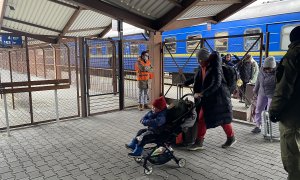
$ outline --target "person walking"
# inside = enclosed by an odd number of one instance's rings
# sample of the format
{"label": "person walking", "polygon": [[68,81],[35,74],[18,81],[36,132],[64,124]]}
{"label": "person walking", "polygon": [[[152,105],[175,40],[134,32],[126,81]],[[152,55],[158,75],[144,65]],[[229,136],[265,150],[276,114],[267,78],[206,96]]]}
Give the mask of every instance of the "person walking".
{"label": "person walking", "polygon": [[255,86],[253,90],[254,95],[257,96],[257,100],[255,112],[255,120],[256,126],[252,131],[252,133],[260,133],[261,131],[262,120],[261,115],[262,111],[267,107],[267,111],[269,108],[270,104],[272,100],[272,97],[274,93],[276,83],[275,80],[275,74],[276,64],[275,57],[271,56],[265,59],[263,66],[260,71],[258,75],[258,78],[256,82]]}
{"label": "person walking", "polygon": [[244,59],[237,64],[237,69],[239,73],[241,79],[243,83],[240,87],[239,94],[240,98],[240,102],[244,102],[245,100],[246,87],[248,83],[253,84],[257,83],[256,82],[259,70],[258,64],[257,63],[250,54],[247,54]]}
{"label": "person walking", "polygon": [[139,103],[138,108],[141,111],[145,108],[149,109],[148,103],[149,99],[148,97],[149,79],[153,77],[152,73],[153,69],[151,65],[151,63],[149,59],[149,54],[147,51],[143,51],[135,64],[136,78],[138,82],[139,95],[138,102]]}
{"label": "person walking", "polygon": [[273,122],[279,122],[280,138],[281,155],[282,161],[284,168],[288,173],[288,180],[299,180],[300,176],[300,26],[297,26],[291,31],[290,35],[290,39],[291,43],[288,47],[288,51],[283,57],[277,68],[276,77],[276,86],[274,95],[269,109],[270,119]]}
{"label": "person walking", "polygon": [[227,140],[222,146],[222,148],[226,148],[232,146],[236,141],[231,123],[232,119],[232,108],[229,88],[226,83],[222,70],[222,63],[220,55],[216,52],[210,53],[207,48],[201,48],[197,54],[198,62],[201,67],[196,76],[194,82],[194,89],[200,90],[194,94],[194,98],[201,98],[201,108],[198,117],[198,130],[197,137],[194,144],[188,147],[189,150],[196,150],[203,149],[203,144],[205,135],[207,129],[214,128],[220,126],[223,128],[227,136]]}

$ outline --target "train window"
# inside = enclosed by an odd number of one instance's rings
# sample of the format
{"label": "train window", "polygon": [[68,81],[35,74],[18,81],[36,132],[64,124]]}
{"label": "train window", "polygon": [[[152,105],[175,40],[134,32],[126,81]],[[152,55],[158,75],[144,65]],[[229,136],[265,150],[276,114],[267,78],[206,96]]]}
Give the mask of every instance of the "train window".
{"label": "train window", "polygon": [[102,46],[92,46],[90,47],[89,48],[89,56],[92,57],[98,57],[102,55]]}
{"label": "train window", "polygon": [[167,37],[169,38],[165,38],[165,44],[168,49],[168,51],[166,48],[165,50],[165,54],[166,52],[167,54],[169,49],[170,53],[175,53],[176,51],[176,38],[174,37]]}
{"label": "train window", "polygon": [[138,44],[134,43],[131,43],[130,46],[130,51],[131,53],[129,54],[134,55],[139,55],[139,49]]}
{"label": "train window", "polygon": [[[228,38],[216,38],[215,41],[215,50],[221,52],[226,52],[228,49]],[[228,32],[218,32],[220,33],[216,33],[215,36],[216,37],[224,36],[228,36]]]}
{"label": "train window", "polygon": [[[252,45],[256,42],[259,37],[260,36],[247,36],[245,37],[244,38],[244,50],[247,51],[250,49]],[[246,29],[244,33],[245,34],[254,34],[261,33],[261,29],[259,28],[256,28],[252,29]],[[253,47],[250,51],[258,51],[260,46],[260,40],[258,40],[258,41]]]}
{"label": "train window", "polygon": [[291,25],[287,25],[282,27],[281,32],[281,50],[288,50],[288,46],[290,43],[290,39],[289,37],[290,33],[292,30],[293,29],[297,26],[299,26],[300,24],[295,24]]}
{"label": "train window", "polygon": [[[197,34],[199,35],[193,35],[187,36],[186,49],[186,50],[188,53],[192,53],[195,49],[197,46],[197,50],[198,48],[199,50],[201,45],[199,44],[200,40],[200,38],[202,38],[201,34]],[[197,52],[197,51],[198,50],[194,51]],[[196,39],[198,40],[195,40]]]}

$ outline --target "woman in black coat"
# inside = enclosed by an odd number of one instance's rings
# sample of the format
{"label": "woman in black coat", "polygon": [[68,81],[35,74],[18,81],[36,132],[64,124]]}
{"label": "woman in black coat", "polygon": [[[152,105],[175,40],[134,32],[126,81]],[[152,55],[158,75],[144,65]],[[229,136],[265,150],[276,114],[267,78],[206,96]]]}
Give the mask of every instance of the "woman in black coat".
{"label": "woman in black coat", "polygon": [[203,149],[203,145],[204,137],[206,133],[206,129],[222,126],[227,136],[227,141],[221,146],[224,148],[230,147],[236,142],[233,131],[231,123],[232,119],[232,108],[230,92],[223,74],[221,57],[218,52],[214,52],[210,54],[206,47],[199,50],[197,55],[198,61],[201,67],[195,78],[194,85],[198,87],[196,88],[201,90],[200,93],[195,93],[195,98],[201,98],[201,109],[199,114],[198,125],[198,133],[197,138],[194,144],[188,148],[190,150],[194,150]]}

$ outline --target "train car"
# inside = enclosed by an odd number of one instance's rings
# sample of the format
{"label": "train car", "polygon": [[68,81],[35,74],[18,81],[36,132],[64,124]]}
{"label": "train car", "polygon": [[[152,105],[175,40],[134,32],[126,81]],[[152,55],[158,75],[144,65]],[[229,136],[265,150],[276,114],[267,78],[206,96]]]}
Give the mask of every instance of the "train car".
{"label": "train car", "polygon": [[[165,50],[164,61],[164,71],[167,72],[174,73],[178,72],[178,66],[182,68],[198,43],[194,39],[213,37],[260,33],[264,33],[263,43],[266,44],[266,33],[270,32],[269,56],[275,56],[278,62],[286,52],[288,48],[290,31],[295,27],[300,25],[300,1],[296,0],[279,0],[277,1],[266,2],[262,4],[245,8],[218,24],[212,24],[210,29],[207,28],[207,24],[203,24],[169,31],[164,32],[162,36],[165,43],[169,50]],[[229,38],[210,40],[210,45],[213,49],[225,54],[235,54],[240,57],[244,55],[254,40],[252,36],[238,39],[233,39]],[[183,69],[183,73],[193,73],[195,69],[198,65],[194,54]],[[258,62],[259,46],[258,42],[253,48],[250,53]]]}
{"label": "train car", "polygon": [[[101,68],[108,69],[112,68],[112,62],[113,46],[116,46],[116,50],[118,50],[117,45],[112,43],[108,40],[102,40],[92,39],[87,41],[89,58],[89,67],[96,68]],[[147,50],[147,44],[143,43],[139,43],[148,40],[147,36],[143,34],[134,34],[132,35],[128,35],[124,36],[124,42],[123,46],[124,52],[124,70],[134,70],[134,63],[136,62],[137,58],[141,53],[143,51]],[[116,42],[117,38],[115,37],[110,39]]]}

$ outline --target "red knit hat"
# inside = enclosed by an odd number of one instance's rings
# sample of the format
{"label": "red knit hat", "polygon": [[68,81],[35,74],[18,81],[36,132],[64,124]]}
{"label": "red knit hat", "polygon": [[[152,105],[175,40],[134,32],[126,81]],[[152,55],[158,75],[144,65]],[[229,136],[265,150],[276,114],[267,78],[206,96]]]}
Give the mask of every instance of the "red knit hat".
{"label": "red knit hat", "polygon": [[157,100],[156,98],[152,104],[154,107],[160,110],[162,110],[166,108],[167,106],[165,98],[163,96],[159,97]]}

